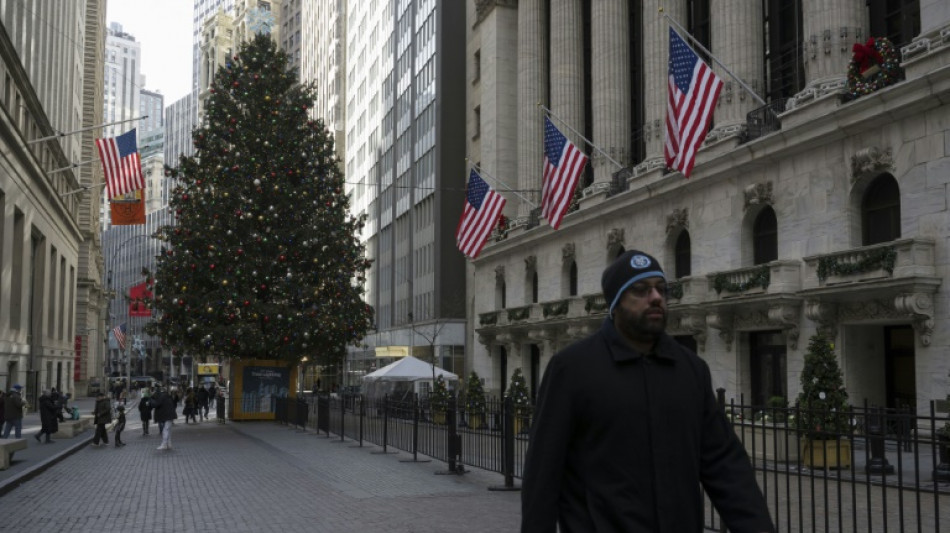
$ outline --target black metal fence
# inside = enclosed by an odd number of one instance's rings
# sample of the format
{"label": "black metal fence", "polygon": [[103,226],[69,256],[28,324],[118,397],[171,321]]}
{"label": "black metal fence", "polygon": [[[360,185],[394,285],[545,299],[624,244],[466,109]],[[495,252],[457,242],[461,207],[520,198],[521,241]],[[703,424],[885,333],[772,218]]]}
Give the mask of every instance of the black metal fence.
{"label": "black metal fence", "polygon": [[[932,403],[930,413],[924,416],[907,409],[886,409],[865,405],[834,413],[809,411],[795,407],[769,407],[744,404],[743,399],[727,401],[722,390],[719,400],[749,455],[779,531],[816,532],[941,531],[941,522],[950,522],[950,436],[942,441],[941,429],[950,419]],[[382,447],[383,451],[402,450],[420,461],[420,455],[446,462],[450,473],[462,473],[466,465],[503,474],[505,487],[514,488],[516,478],[522,478],[531,414],[515,411],[509,402],[489,398],[484,408],[473,413],[453,397],[443,410],[418,397],[369,399],[359,396],[323,396],[276,400],[275,411],[278,422],[302,429],[313,429],[323,438],[349,439]],[[725,531],[713,507],[707,502],[706,528]],[[811,425],[816,419],[824,422],[819,432]]]}

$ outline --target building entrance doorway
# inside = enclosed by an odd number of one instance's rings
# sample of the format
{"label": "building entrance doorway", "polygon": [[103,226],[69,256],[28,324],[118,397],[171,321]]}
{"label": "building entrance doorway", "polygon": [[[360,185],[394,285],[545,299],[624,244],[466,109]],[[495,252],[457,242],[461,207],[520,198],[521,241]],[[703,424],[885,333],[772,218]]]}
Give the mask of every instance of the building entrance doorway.
{"label": "building entrance doorway", "polygon": [[886,397],[887,407],[891,408],[912,407],[916,406],[915,351],[914,329],[910,325],[884,326],[885,368]]}
{"label": "building entrance doorway", "polygon": [[769,399],[773,397],[787,398],[786,350],[784,333],[780,330],[750,332],[749,335],[752,405],[761,406],[766,405]]}

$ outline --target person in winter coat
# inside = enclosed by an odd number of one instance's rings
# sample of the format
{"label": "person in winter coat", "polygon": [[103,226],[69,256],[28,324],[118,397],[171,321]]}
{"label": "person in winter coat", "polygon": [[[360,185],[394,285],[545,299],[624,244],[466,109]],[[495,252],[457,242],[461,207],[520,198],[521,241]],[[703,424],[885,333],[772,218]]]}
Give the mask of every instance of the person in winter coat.
{"label": "person in winter coat", "polygon": [[21,438],[22,434],[22,421],[25,404],[20,394],[22,386],[16,383],[4,399],[4,424],[2,437],[5,439],[9,437],[11,430],[15,430],[15,438]]}
{"label": "person in winter coat", "polygon": [[196,398],[196,405],[198,412],[198,416],[203,420],[208,419],[209,403],[209,394],[207,389],[203,386],[198,386],[195,396]]}
{"label": "person in winter coat", "polygon": [[102,443],[108,446],[109,440],[106,425],[112,421],[112,417],[111,400],[104,394],[100,392],[97,396],[96,402],[94,408],[94,423],[96,427],[92,445],[98,447]]}
{"label": "person in winter coat", "polygon": [[35,435],[35,439],[41,443],[41,436],[45,435],[45,443],[52,443],[51,438],[52,434],[58,432],[58,422],[61,415],[61,408],[57,399],[54,398],[49,391],[43,390],[39,399],[41,426],[40,432]]}
{"label": "person in winter coat", "polygon": [[225,394],[223,389],[218,389],[217,392],[216,404],[217,418],[218,423],[225,423],[226,411],[226,403]]}
{"label": "person in winter coat", "polygon": [[184,404],[183,413],[186,419],[186,423],[187,425],[191,419],[197,424],[197,407],[196,397],[193,388],[189,387],[185,392],[183,404]]}
{"label": "person in winter coat", "polygon": [[161,428],[162,438],[162,442],[158,449],[161,450],[168,450],[172,449],[171,438],[171,433],[173,422],[177,417],[174,401],[170,395],[162,389],[158,389],[151,399],[151,404],[154,410],[154,418]]}
{"label": "person in winter coat", "polygon": [[701,358],[666,334],[666,278],[657,260],[645,253],[633,250],[620,255],[604,272],[601,286],[610,311],[599,331],[555,354],[548,364],[539,389],[536,414],[532,425],[522,484],[522,532],[606,532],[697,533],[703,530],[704,506],[701,485],[720,514],[725,528],[734,533],[774,532],[767,504],[758,486],[749,458],[714,397],[709,367]]}
{"label": "person in winter coat", "polygon": [[143,435],[149,435],[149,424],[152,418],[152,407],[150,402],[151,394],[148,388],[142,388],[142,395],[138,407],[143,430]]}
{"label": "person in winter coat", "polygon": [[115,426],[115,448],[121,447],[126,445],[121,440],[121,432],[125,429],[126,423],[125,407],[121,405],[117,408],[117,422]]}

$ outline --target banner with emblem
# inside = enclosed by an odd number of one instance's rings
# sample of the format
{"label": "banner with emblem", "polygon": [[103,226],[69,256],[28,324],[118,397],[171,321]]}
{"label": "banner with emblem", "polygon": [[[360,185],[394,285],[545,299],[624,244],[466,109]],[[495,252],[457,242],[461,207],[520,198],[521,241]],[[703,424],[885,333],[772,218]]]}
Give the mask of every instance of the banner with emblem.
{"label": "banner with emblem", "polygon": [[136,190],[110,200],[111,221],[112,225],[118,226],[123,225],[145,225],[145,217],[144,190]]}

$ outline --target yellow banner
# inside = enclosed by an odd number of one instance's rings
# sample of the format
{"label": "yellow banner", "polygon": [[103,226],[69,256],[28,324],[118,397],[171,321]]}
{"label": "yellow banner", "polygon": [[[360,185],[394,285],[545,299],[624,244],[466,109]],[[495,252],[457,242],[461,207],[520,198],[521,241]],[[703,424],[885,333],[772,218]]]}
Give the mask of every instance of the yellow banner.
{"label": "yellow banner", "polygon": [[198,364],[197,367],[197,375],[217,375],[219,372],[219,364]]}

